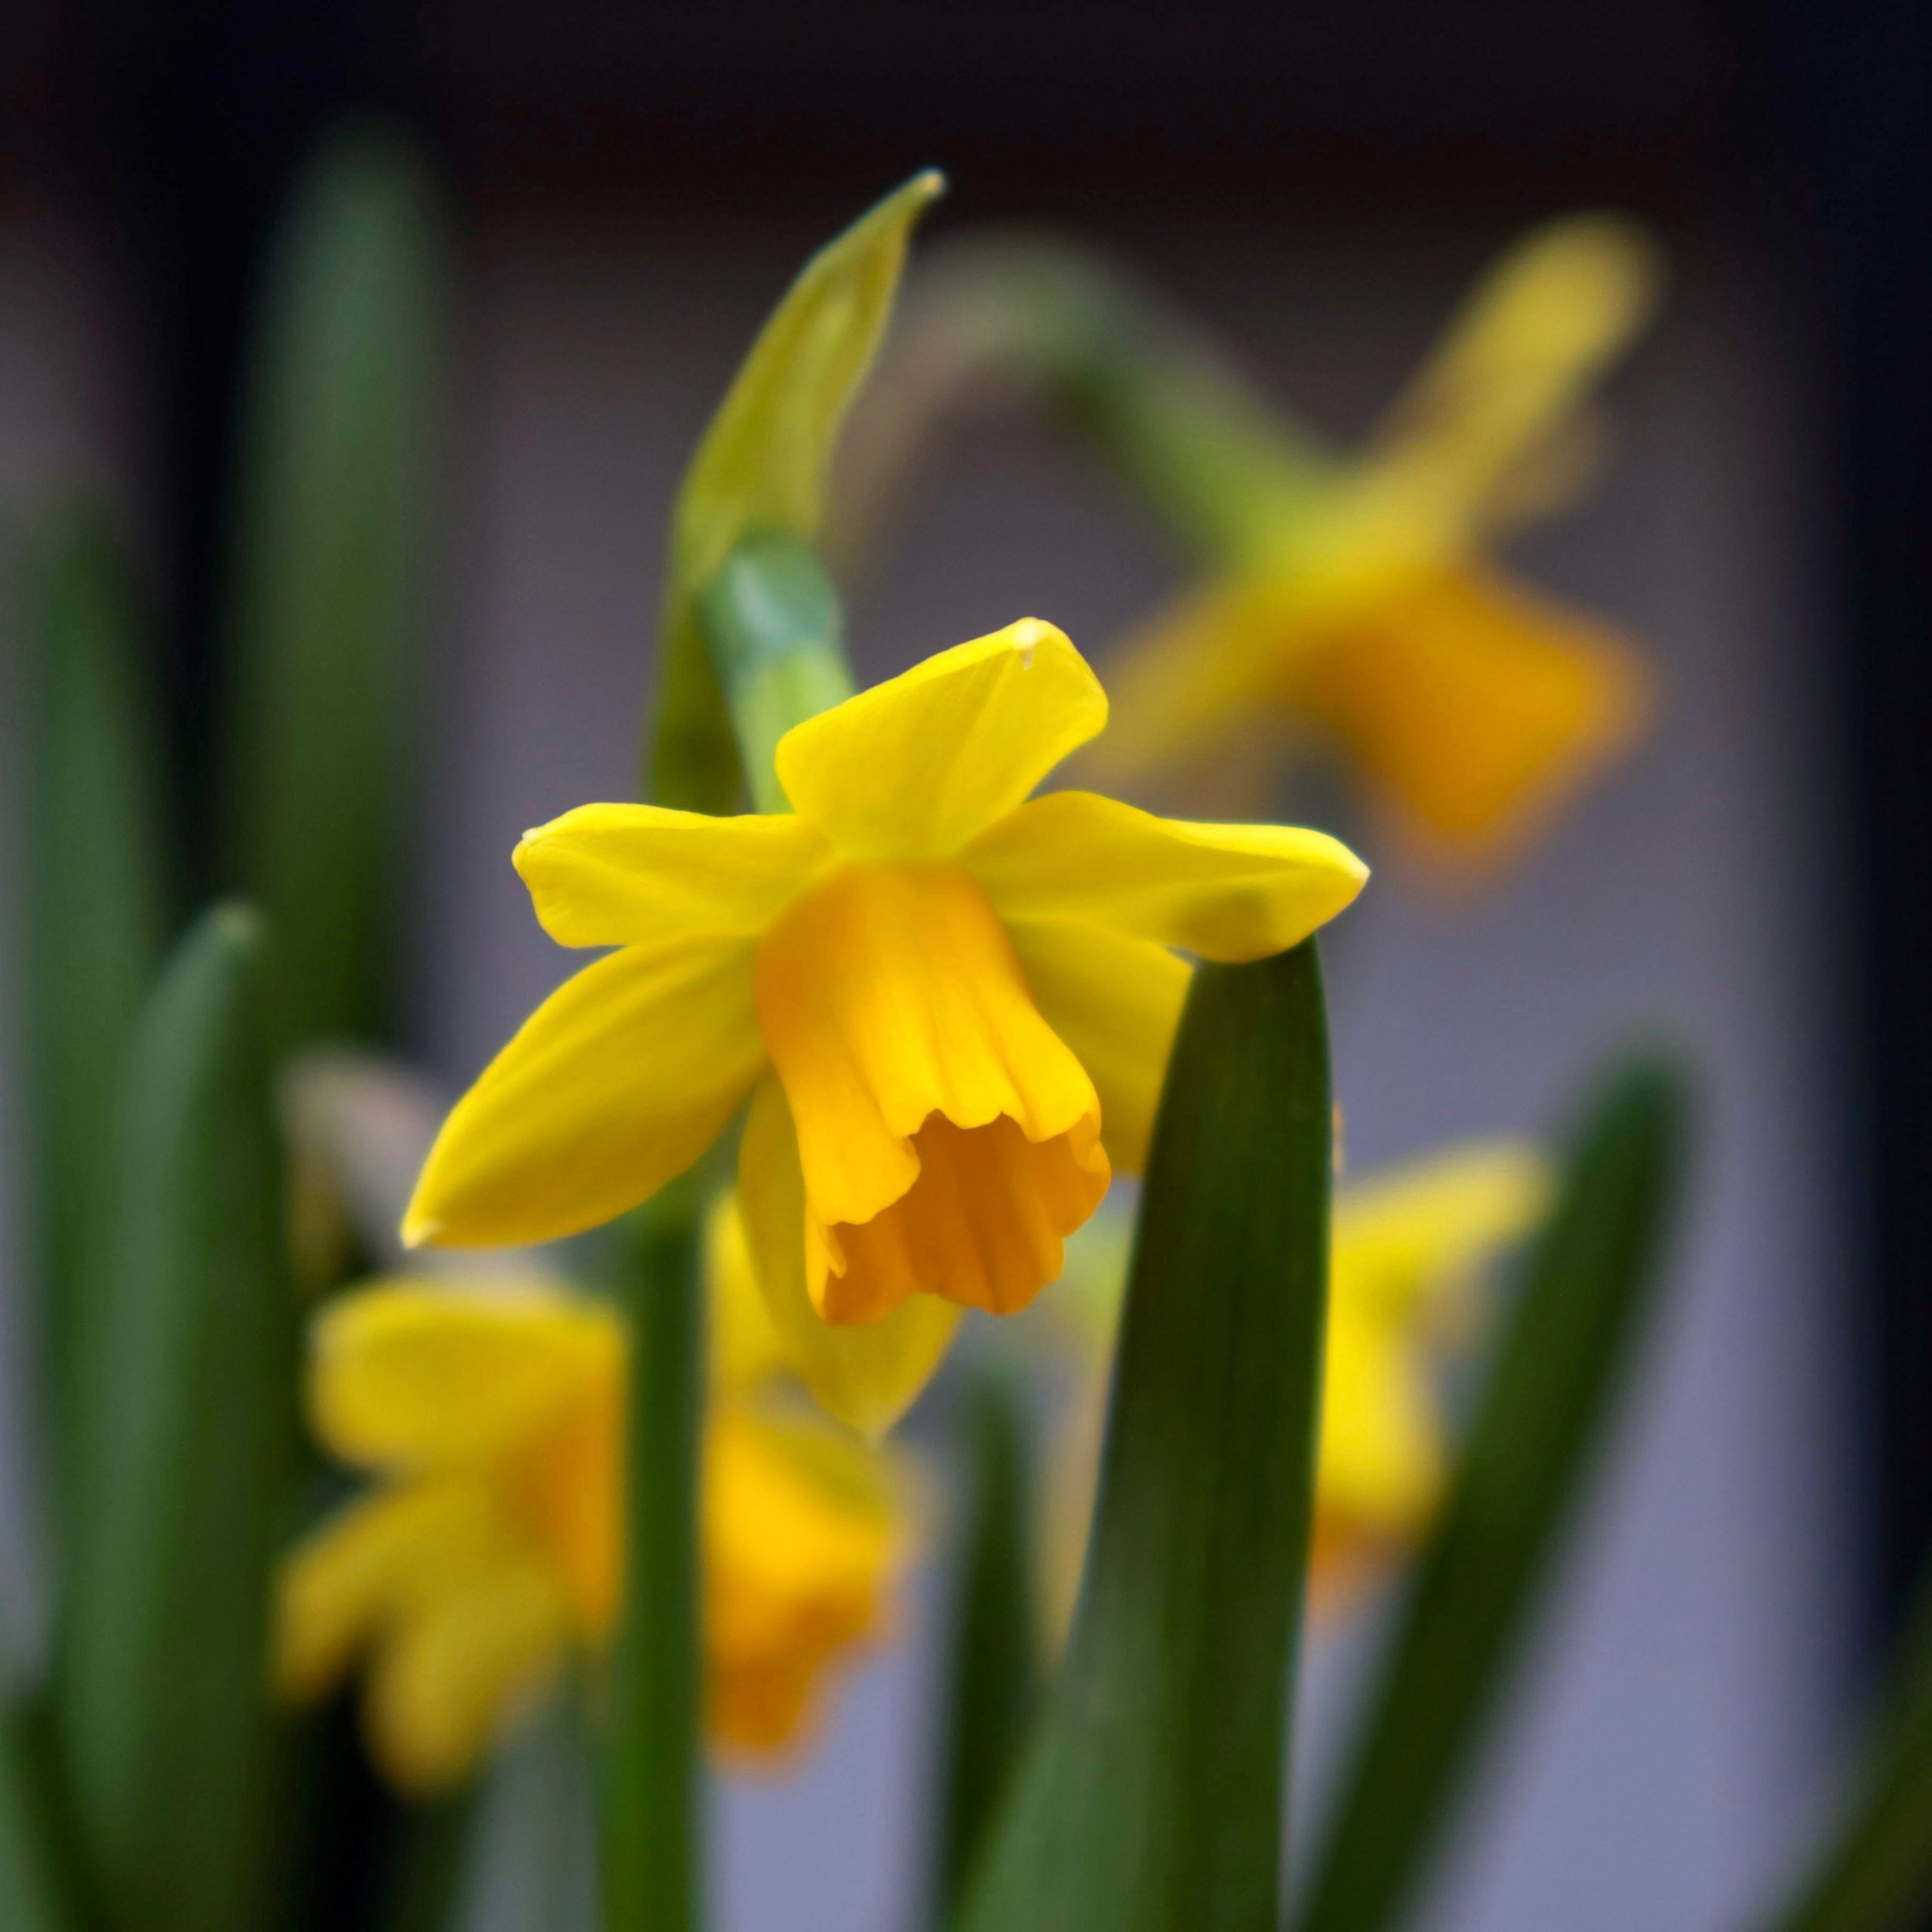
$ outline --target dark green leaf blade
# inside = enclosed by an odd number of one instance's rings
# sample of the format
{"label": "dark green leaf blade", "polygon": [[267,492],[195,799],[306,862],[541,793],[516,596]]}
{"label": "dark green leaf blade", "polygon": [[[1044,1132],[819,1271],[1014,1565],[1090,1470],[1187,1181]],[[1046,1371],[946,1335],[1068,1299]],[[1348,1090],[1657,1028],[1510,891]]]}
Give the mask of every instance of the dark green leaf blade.
{"label": "dark green leaf blade", "polygon": [[1303,1932],[1378,1932],[1400,1923],[1416,1900],[1502,1699],[1566,1530],[1576,1515],[1655,1294],[1683,1164],[1687,1105],[1684,1079],[1672,1060],[1644,1056],[1616,1069],[1586,1108],[1553,1213],[1531,1254],[1441,1521],[1426,1551],[1345,1778],[1299,1924]]}
{"label": "dark green leaf blade", "polygon": [[78,1841],[91,1884],[115,1932],[239,1932],[263,1906],[272,1737],[266,1703],[268,1601],[281,1508],[294,1457],[297,1304],[286,1272],[279,1148],[273,1124],[263,1030],[260,928],[251,912],[217,907],[183,940],[143,1017],[128,1072],[94,1280],[75,1351],[76,1385],[89,1420],[75,1472],[69,1574],[57,1648],[57,1725]]}
{"label": "dark green leaf blade", "polygon": [[1845,1807],[1786,1900],[1765,1921],[1776,1932],[1904,1932],[1921,1925],[1932,1901],[1932,1584],[1927,1584],[1877,1712]]}
{"label": "dark green leaf blade", "polygon": [[46,1760],[26,1712],[15,1706],[0,1703],[0,1924],[11,1932],[75,1932],[81,1919],[69,1890],[62,1846],[54,1823],[47,1782]]}
{"label": "dark green leaf blade", "polygon": [[970,1492],[955,1576],[937,1890],[942,1922],[954,1906],[1024,1742],[1037,1698],[1038,1608],[1034,1586],[1032,1497],[1034,1459],[1029,1388],[1017,1363],[990,1352],[969,1365],[962,1393]]}
{"label": "dark green leaf blade", "polygon": [[810,260],[763,328],[692,459],[674,511],[659,648],[657,697],[649,759],[650,795],[664,804],[719,814],[737,808],[740,766],[724,698],[708,657],[697,600],[730,554],[746,536],[776,535],[814,541],[823,517],[827,467],[848,408],[871,362],[893,308],[912,223],[943,189],[943,177],[928,170],[894,192]]}
{"label": "dark green leaf blade", "polygon": [[398,862],[405,838],[433,535],[432,498],[443,371],[444,268],[433,198],[419,159],[403,141],[380,131],[354,129],[325,143],[298,185],[270,266],[248,383],[234,484],[231,645],[235,654],[226,805],[233,875],[275,932],[280,966],[271,997],[273,1037],[285,1047],[322,1037],[381,1038],[391,1010]]}
{"label": "dark green leaf blade", "polygon": [[1286,1780],[1285,1740],[1308,1546],[1327,1281],[1331,1121],[1325,1023],[1313,942],[1254,966],[1200,968],[1181,1023],[1155,1137],[1121,1340],[1093,1543],[1068,1654],[961,1915],[968,1932],[1259,1932],[1275,1925]]}
{"label": "dark green leaf blade", "polygon": [[162,774],[158,703],[144,681],[144,635],[126,561],[100,512],[80,509],[43,532],[29,558],[19,752],[23,767],[21,929],[26,951],[23,1037],[32,1089],[41,1323],[57,1464],[65,1468],[69,1363],[88,1232],[97,1208],[100,1155],[135,1026],[166,945],[173,884],[172,834]]}

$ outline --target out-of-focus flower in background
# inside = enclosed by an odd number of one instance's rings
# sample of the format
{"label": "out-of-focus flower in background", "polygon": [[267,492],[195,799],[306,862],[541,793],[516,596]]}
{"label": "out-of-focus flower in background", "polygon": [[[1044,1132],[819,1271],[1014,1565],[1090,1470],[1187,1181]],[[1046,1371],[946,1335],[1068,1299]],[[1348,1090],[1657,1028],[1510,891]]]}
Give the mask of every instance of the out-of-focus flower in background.
{"label": "out-of-focus flower in background", "polygon": [[[277,1678],[286,1699],[312,1702],[365,1663],[366,1729],[376,1761],[401,1790],[445,1789],[474,1770],[504,1730],[540,1699],[571,1657],[595,1658],[611,1633],[620,1586],[619,1461],[624,1383],[621,1330],[614,1311],[555,1282],[393,1278],[347,1294],[324,1309],[313,1329],[309,1403],[315,1434],[337,1457],[374,1476],[373,1487],[309,1536],[284,1567],[278,1609]],[[712,1266],[715,1344],[702,1509],[709,1714],[715,1743],[754,1756],[783,1751],[808,1729],[823,1678],[839,1657],[879,1636],[908,1542],[901,1484],[888,1460],[800,1410],[768,1403],[778,1356],[737,1241],[737,1258]]]}
{"label": "out-of-focus flower in background", "polygon": [[1645,714],[1648,678],[1639,655],[1607,626],[1536,593],[1493,567],[1484,551],[1514,526],[1568,501],[1590,470],[1594,441],[1586,410],[1594,386],[1650,315],[1657,272],[1651,246],[1632,225],[1606,217],[1554,223],[1521,242],[1490,272],[1437,351],[1358,454],[1338,461],[1298,443],[1284,445],[1279,475],[1251,475],[1257,497],[1226,521],[1209,561],[1214,574],[1130,636],[1115,662],[1115,728],[1094,755],[1094,769],[1115,783],[1203,759],[1257,721],[1320,742],[1342,755],[1406,840],[1446,858],[1484,860],[1519,848],[1576,787],[1631,743]]}
{"label": "out-of-focus flower in background", "polygon": [[549,1240],[611,1220],[695,1161],[752,1091],[740,1161],[740,1198],[760,1279],[801,1376],[847,1419],[876,1429],[904,1408],[943,1354],[959,1307],[1014,1313],[1060,1273],[1062,1242],[1099,1204],[1112,1170],[1139,1167],[1189,973],[1177,948],[1218,960],[1252,961],[1295,945],[1354,900],[1366,869],[1335,839],[1301,829],[1174,823],[1087,792],[1028,796],[1055,764],[1103,728],[1107,698],[1077,651],[1052,626],[1030,619],[937,657],[792,728],[778,743],[776,771],[795,812],[719,819],[638,804],[586,806],[526,835],[515,856],[546,931],[563,944],[620,948],[566,983],[531,1018],[452,1112],[428,1158],[405,1226],[408,1239],[458,1246]]}
{"label": "out-of-focus flower in background", "polygon": [[[1317,1615],[1340,1616],[1422,1540],[1454,1460],[1442,1384],[1475,1343],[1481,1323],[1477,1286],[1499,1254],[1530,1234],[1546,1210],[1554,1179],[1549,1160],[1529,1143],[1500,1139],[1463,1143],[1340,1189],[1336,1198],[1309,1592]],[[1072,1358],[1077,1388],[1058,1434],[1044,1520],[1046,1604],[1055,1629],[1070,1617],[1092,1512],[1114,1337],[1126,1280],[1131,1216],[1112,1202],[1069,1247],[1067,1293],[1042,1308],[1042,1348]]]}

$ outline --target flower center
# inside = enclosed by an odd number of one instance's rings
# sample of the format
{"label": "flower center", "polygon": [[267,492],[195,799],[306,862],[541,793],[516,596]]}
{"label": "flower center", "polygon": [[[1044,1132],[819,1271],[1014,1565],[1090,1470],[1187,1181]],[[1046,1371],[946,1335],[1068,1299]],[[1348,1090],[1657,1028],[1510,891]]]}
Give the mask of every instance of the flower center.
{"label": "flower center", "polygon": [[1023,1306],[1061,1269],[1061,1238],[1084,1222],[1105,1193],[1109,1176],[1095,1089],[1083,1067],[1040,1015],[1004,928],[983,888],[957,865],[866,862],[843,865],[807,889],[766,931],[758,951],[754,991],[760,1027],[796,1124],[805,1190],[807,1281],[821,1315],[836,1322],[875,1321],[915,1291],[1007,1313]]}

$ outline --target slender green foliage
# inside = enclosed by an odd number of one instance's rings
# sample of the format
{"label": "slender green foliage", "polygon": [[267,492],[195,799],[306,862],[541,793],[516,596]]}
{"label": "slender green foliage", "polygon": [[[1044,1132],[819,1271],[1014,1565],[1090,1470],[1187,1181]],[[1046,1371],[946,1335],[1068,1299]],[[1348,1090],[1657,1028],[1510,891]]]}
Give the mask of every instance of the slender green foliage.
{"label": "slender green foliage", "polygon": [[990,1352],[971,1364],[961,1393],[969,1493],[955,1580],[938,1877],[942,1918],[954,1905],[1022,1747],[1037,1698],[1038,1610],[1035,1586],[1031,1497],[1035,1472],[1028,1386],[1016,1363]]}
{"label": "slender green foliage", "polygon": [[32,1098],[29,1141],[35,1167],[41,1333],[57,1465],[64,1471],[74,1408],[69,1366],[91,1227],[100,1206],[101,1153],[134,1029],[165,946],[170,918],[172,838],[156,735],[158,707],[144,681],[144,635],[126,562],[100,514],[80,510],[44,531],[29,559],[17,746],[23,774],[21,932],[26,953],[22,1032]]}
{"label": "slender green foliage", "polygon": [[1683,1078],[1672,1062],[1646,1056],[1615,1068],[1586,1107],[1553,1213],[1531,1253],[1439,1524],[1428,1546],[1348,1770],[1299,1925],[1303,1932],[1378,1932],[1404,1921],[1472,1780],[1475,1768],[1616,1411],[1615,1399],[1654,1300],[1682,1165],[1687,1106]]}
{"label": "slender green foliage", "polygon": [[231,644],[235,656],[226,820],[235,876],[268,918],[281,957],[270,1008],[274,1037],[285,1046],[324,1036],[376,1039],[385,1033],[392,1004],[398,891],[415,763],[415,726],[426,635],[442,355],[443,266],[431,194],[417,157],[395,137],[360,129],[325,142],[298,187],[270,266],[249,378],[234,487]]}
{"label": "slender green foliage", "polygon": [[75,1389],[88,1420],[74,1472],[69,1580],[57,1646],[59,1734],[80,1850],[112,1932],[238,1932],[254,1923],[264,1904],[272,1750],[266,1695],[269,1586],[295,1444],[296,1302],[287,1276],[281,1196],[281,1157],[272,1115],[263,1014],[262,939],[253,914],[227,906],[208,913],[182,943],[144,1014],[128,1070],[92,1281],[75,1349]]}
{"label": "slender green foliage", "polygon": [[1086,1576],[1066,1660],[967,1895],[961,1924],[977,1932],[1273,1932],[1286,1801],[1286,1734],[1309,1542],[1327,1269],[1331,1103],[1321,980],[1312,941],[1272,961],[1198,969],[1173,1054],[1149,1165]]}
{"label": "slender green foliage", "polygon": [[1767,1920],[1774,1932],[1900,1932],[1922,1925],[1932,1901],[1932,1586],[1927,1586],[1881,1702],[1844,1810],[1786,1900]]}
{"label": "slender green foliage", "polygon": [[77,1932],[82,1921],[66,1867],[65,1848],[55,1818],[47,1759],[28,1713],[18,1706],[0,1704],[0,1924],[11,1932]]}

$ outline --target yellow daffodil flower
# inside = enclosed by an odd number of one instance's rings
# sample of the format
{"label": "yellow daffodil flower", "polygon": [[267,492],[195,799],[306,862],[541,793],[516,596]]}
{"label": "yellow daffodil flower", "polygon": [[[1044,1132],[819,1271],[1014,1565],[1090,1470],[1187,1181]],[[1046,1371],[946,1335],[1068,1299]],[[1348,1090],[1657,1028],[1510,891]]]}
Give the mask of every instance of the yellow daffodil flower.
{"label": "yellow daffodil flower", "polygon": [[1365,868],[1335,840],[1306,829],[1172,823],[1084,792],[1029,795],[1056,764],[1102,731],[1108,703],[1091,669],[1058,629],[1029,619],[941,654],[794,728],[777,744],[775,771],[794,812],[720,819],[644,805],[587,805],[526,835],[515,857],[546,931],[565,945],[619,948],[568,981],[528,1022],[450,1115],[426,1162],[405,1226],[408,1239],[460,1246],[543,1241],[610,1220],[692,1164],[749,1094],[738,1191],[760,1280],[793,1361],[823,1401],[850,1421],[877,1429],[904,1407],[943,1353],[961,1308],[1017,1311],[1060,1272],[1063,1239],[1093,1213],[1115,1171],[1141,1161],[1189,971],[1178,952],[1250,961],[1297,943],[1354,899]]}
{"label": "yellow daffodil flower", "polygon": [[[299,1546],[280,1577],[276,1670],[280,1691],[291,1703],[312,1702],[367,1658],[366,1722],[373,1756],[398,1789],[431,1793],[465,1777],[574,1654],[595,1654],[612,1632],[619,1597],[622,1330],[614,1312],[546,1281],[472,1284],[394,1278],[342,1297],[321,1313],[313,1331],[308,1397],[315,1433],[336,1455],[374,1477],[374,1486]],[[888,1465],[828,1426],[758,1406],[777,1357],[755,1291],[721,1280],[716,1255],[741,1236],[714,1226],[714,1398],[705,1435],[702,1528],[709,1732],[726,1751],[768,1756],[799,1738],[833,1663],[881,1632],[891,1584],[906,1553],[903,1514]]]}
{"label": "yellow daffodil flower", "polygon": [[[1310,1581],[1312,1604],[1318,1614],[1337,1611],[1414,1543],[1431,1518],[1447,1476],[1450,1458],[1435,1380],[1473,1332],[1471,1284],[1496,1253],[1527,1235],[1546,1210],[1552,1182],[1546,1161],[1532,1148],[1514,1141],[1475,1143],[1340,1190],[1335,1202]],[[1058,1451],[1048,1517],[1048,1597],[1059,1628],[1071,1614],[1091,1510],[1104,1423],[1107,1365],[1124,1279],[1127,1244],[1124,1233],[1096,1225],[1069,1272],[1081,1289],[1059,1313],[1084,1368],[1072,1421]]]}
{"label": "yellow daffodil flower", "polygon": [[1260,723],[1321,739],[1356,767],[1401,835],[1444,857],[1481,860],[1521,844],[1566,795],[1631,742],[1645,712],[1648,681],[1639,656],[1611,629],[1513,583],[1482,558],[1487,540],[1568,494],[1586,466],[1588,426],[1581,414],[1597,381],[1649,316],[1657,276],[1653,251],[1640,230],[1607,217],[1550,223],[1511,250],[1480,287],[1447,340],[1358,457],[1330,466],[1297,449],[1276,516],[1247,512],[1230,523],[1220,577],[1155,618],[1124,646],[1116,680],[1115,728],[1090,768],[1112,783],[1215,756],[1224,763]]}

